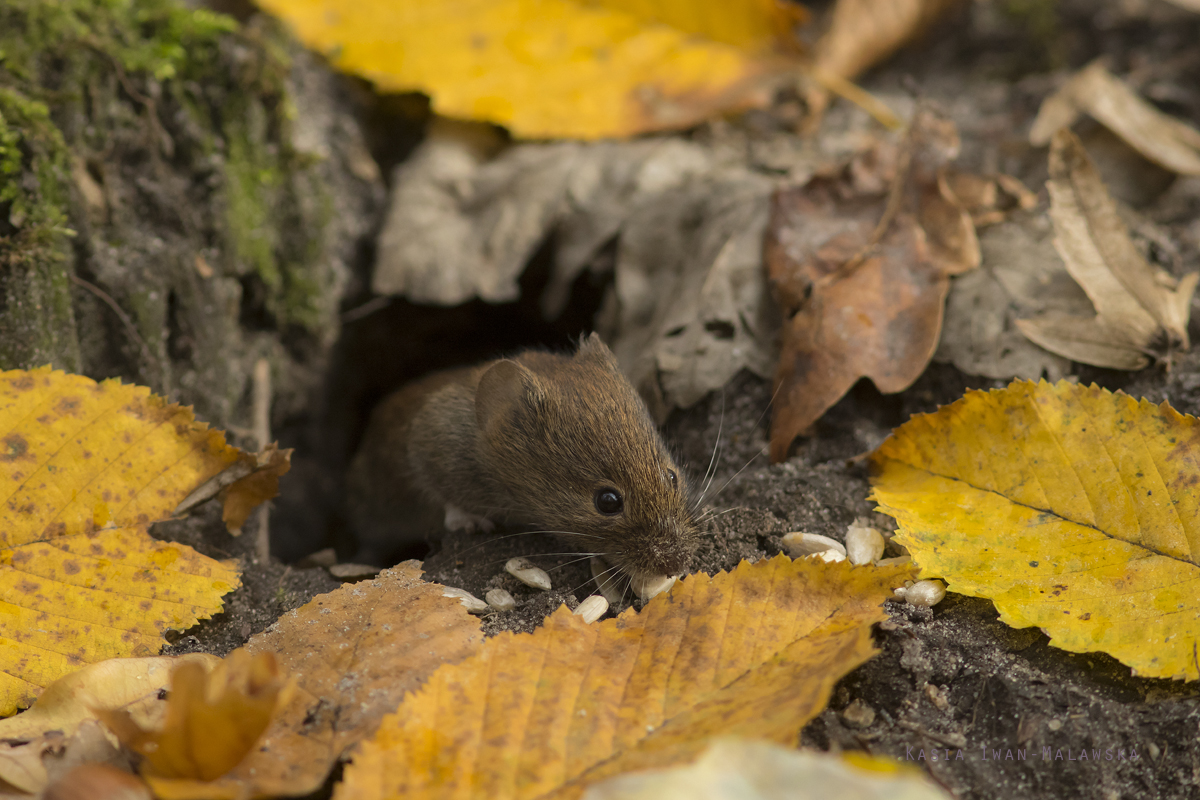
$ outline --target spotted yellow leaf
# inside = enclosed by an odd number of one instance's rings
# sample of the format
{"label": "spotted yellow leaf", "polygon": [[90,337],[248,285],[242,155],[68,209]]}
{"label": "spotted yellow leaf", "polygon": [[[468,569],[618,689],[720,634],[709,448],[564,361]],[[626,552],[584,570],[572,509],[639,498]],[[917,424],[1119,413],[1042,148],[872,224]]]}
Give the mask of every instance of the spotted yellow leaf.
{"label": "spotted yellow leaf", "polygon": [[238,459],[240,451],[226,444],[223,435],[194,420],[191,411],[152,395],[148,389],[112,381],[98,383],[87,378],[44,369],[0,373],[0,601],[0,714],[9,714],[31,702],[48,683],[88,663],[119,656],[147,656],[159,653],[167,629],[184,629],[222,609],[222,596],[240,584],[235,563],[214,561],[181,544],[156,541],[147,534],[150,523],[166,518],[188,493]]}
{"label": "spotted yellow leaf", "polygon": [[772,79],[797,67],[786,53],[800,6],[781,0],[482,0],[258,0],[262,7],[285,20],[304,43],[327,54],[339,69],[369,78],[383,91],[421,91],[430,94],[433,110],[445,116],[488,121],[509,127],[516,136],[533,138],[566,137],[590,139],[685,127],[721,111],[766,104]]}
{"label": "spotted yellow leaf", "polygon": [[502,633],[486,641],[475,655],[457,664],[443,667],[383,721],[374,739],[361,745],[334,796],[339,799],[456,797],[521,798],[575,798],[590,784],[632,770],[673,765],[693,760],[716,735],[740,736],[794,745],[801,727],[823,709],[837,680],[874,654],[870,629],[885,616],[881,604],[911,573],[910,567],[855,567],[780,556],[712,577],[693,574],[638,612],[588,625],[562,607],[532,634]]}
{"label": "spotted yellow leaf", "polygon": [[1200,678],[1200,492],[1200,428],[1195,417],[1102,388],[1018,381],[1003,390],[975,391],[934,413],[917,416],[896,430],[872,456],[874,498],[900,525],[897,541],[908,548],[926,576],[944,577],[952,592],[992,598],[1004,622],[1016,627],[1040,626],[1055,646],[1074,652],[1105,651],[1146,677]]}

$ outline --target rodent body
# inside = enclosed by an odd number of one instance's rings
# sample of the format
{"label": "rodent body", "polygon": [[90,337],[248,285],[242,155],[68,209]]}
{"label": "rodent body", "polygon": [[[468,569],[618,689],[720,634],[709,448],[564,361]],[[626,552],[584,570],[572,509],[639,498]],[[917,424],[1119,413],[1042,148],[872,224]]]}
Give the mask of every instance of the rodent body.
{"label": "rodent body", "polygon": [[578,538],[582,550],[600,553],[629,576],[642,579],[680,574],[686,569],[696,546],[697,532],[684,477],[671,458],[642,400],[620,371],[613,355],[595,333],[571,356],[532,350],[477,366],[438,373],[404,387],[384,400],[373,415],[362,445],[351,466],[348,496],[351,518],[360,542],[360,559],[381,560],[403,543],[421,540],[444,520],[448,527],[470,527],[472,522],[487,531],[493,522],[527,525]]}

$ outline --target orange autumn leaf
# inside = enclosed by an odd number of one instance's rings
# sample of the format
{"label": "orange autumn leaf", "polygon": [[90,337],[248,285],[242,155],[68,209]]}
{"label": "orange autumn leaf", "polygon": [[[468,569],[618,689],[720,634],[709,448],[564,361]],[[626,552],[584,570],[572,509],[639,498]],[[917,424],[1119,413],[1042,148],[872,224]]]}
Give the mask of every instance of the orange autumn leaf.
{"label": "orange autumn leaf", "polygon": [[635,769],[689,762],[716,735],[737,735],[794,744],[801,727],[824,708],[835,681],[874,654],[870,626],[885,617],[881,604],[911,572],[907,567],[872,568],[778,557],[714,576],[692,575],[636,613],[588,625],[562,607],[532,634],[502,633],[488,640],[472,658],[440,670],[384,720],[375,738],[361,746],[335,795],[339,800],[462,796],[500,798],[578,797],[588,784]]}
{"label": "orange autumn leaf", "polygon": [[32,701],[48,683],[86,664],[113,657],[157,654],[167,631],[185,629],[222,609],[222,597],[240,583],[234,562],[218,562],[180,544],[153,540],[147,532],[151,523],[167,518],[187,494],[238,460],[240,451],[226,444],[223,435],[194,420],[191,411],[150,394],[150,390],[113,380],[97,383],[86,377],[44,369],[0,373],[0,604],[0,714],[9,714]]}
{"label": "orange autumn leaf", "polygon": [[233,769],[250,753],[279,708],[287,704],[294,690],[271,653],[252,655],[240,648],[214,666],[182,662],[173,672],[162,721],[158,724],[138,724],[124,711],[103,712],[100,716],[126,746],[143,756],[141,772],[159,798],[209,797],[213,795],[202,784],[215,780]]}

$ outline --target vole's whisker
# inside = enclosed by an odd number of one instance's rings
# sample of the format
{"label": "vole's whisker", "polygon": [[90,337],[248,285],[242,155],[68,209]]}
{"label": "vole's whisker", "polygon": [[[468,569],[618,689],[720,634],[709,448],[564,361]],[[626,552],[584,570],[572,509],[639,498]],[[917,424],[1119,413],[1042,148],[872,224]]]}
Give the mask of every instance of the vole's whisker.
{"label": "vole's whisker", "polygon": [[729,513],[739,510],[744,507],[737,507],[721,510],[719,511],[714,508],[709,510],[697,520],[697,524],[700,524],[704,522]]}
{"label": "vole's whisker", "polygon": [[585,581],[571,590],[572,595],[590,582],[595,581],[602,595],[605,587],[618,576],[606,578],[602,581],[600,579],[609,574],[617,571],[620,567],[613,566],[597,575],[592,576],[589,580]]}
{"label": "vole's whisker", "polygon": [[481,533],[476,535],[486,537],[484,541],[478,542],[461,551],[461,555],[466,555],[480,548],[505,539],[510,538],[538,533],[547,533],[540,531],[527,531],[508,534],[493,534]]}
{"label": "vole's whisker", "polygon": [[725,391],[722,387],[722,407],[718,430],[710,462],[704,476],[705,485],[697,502],[697,507],[702,504],[714,477],[719,462],[718,457],[720,450],[721,435],[723,431],[723,421],[725,410]]}
{"label": "vole's whisker", "polygon": [[735,479],[759,457],[763,455],[765,451],[761,450],[753,456],[732,476],[721,486],[714,495],[714,497],[719,497],[720,495],[729,485]]}
{"label": "vole's whisker", "polygon": [[550,530],[539,530],[537,531],[529,531],[526,533],[537,533],[556,534],[582,537],[586,538],[603,539],[604,537],[596,535],[582,533],[574,531]]}

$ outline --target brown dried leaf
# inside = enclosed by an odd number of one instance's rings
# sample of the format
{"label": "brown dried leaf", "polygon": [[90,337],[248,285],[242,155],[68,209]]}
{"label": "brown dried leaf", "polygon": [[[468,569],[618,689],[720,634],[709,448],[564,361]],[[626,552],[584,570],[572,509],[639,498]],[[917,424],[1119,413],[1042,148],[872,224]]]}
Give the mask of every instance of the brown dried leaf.
{"label": "brown dried leaf", "polygon": [[1200,131],[1175,118],[1160,112],[1107,70],[1099,59],[1076,74],[1056,92],[1045,99],[1030,131],[1029,141],[1036,146],[1047,145],[1059,129],[1073,125],[1081,113],[1087,113],[1119,136],[1146,158],[1176,173],[1200,177]]}
{"label": "brown dried leaf", "polygon": [[467,613],[456,599],[443,596],[443,587],[421,581],[421,562],[409,561],[382,572],[376,579],[348,585],[320,597],[280,618],[270,629],[251,638],[244,649],[252,654],[273,652],[281,667],[295,677],[297,690],[289,703],[275,717],[256,749],[229,773],[203,787],[206,797],[292,796],[309,794],[321,786],[335,762],[360,740],[372,734],[385,714],[392,713],[406,693],[416,690],[439,665],[457,662],[475,651],[482,639],[478,621]]}
{"label": "brown dried leaf", "polygon": [[[954,194],[945,165],[957,152],[958,139],[952,123],[923,111],[915,119],[903,149],[895,156],[885,142],[858,158],[837,176],[815,178],[803,187],[777,192],[764,250],[769,278],[785,317],[780,360],[775,381],[780,393],[772,423],[771,460],[783,461],[794,438],[807,429],[861,377],[870,377],[882,392],[903,391],[920,375],[937,346],[949,276],[977,267],[981,256],[970,214]],[[890,163],[899,165],[894,177],[886,181],[873,180],[873,173],[888,174]],[[892,184],[891,194],[863,187],[879,187]]]}
{"label": "brown dried leaf", "polygon": [[253,460],[251,472],[233,483],[226,490],[222,518],[232,535],[239,535],[243,525],[253,510],[262,503],[278,495],[279,477],[289,472],[292,449],[279,450],[276,443],[270,443],[260,453],[245,457]]}
{"label": "brown dried leaf", "polygon": [[1084,289],[1096,310],[1096,317],[1052,315],[1017,321],[1021,331],[1039,346],[1077,361],[1118,369],[1137,369],[1149,363],[1149,353],[1189,348],[1187,325],[1190,314],[1190,304],[1200,273],[1192,273],[1178,281],[1149,264],[1134,245],[1112,199],[1078,138],[1064,127],[1054,135],[1051,146],[1048,188],[1051,198],[1051,215],[1056,233],[1055,246],[1072,277]]}

